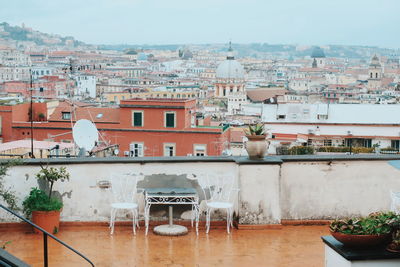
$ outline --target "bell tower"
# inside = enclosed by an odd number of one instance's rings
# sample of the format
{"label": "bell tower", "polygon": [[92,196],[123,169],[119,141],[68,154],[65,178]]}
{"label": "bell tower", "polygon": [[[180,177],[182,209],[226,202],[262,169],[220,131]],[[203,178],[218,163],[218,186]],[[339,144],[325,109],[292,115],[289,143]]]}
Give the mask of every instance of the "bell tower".
{"label": "bell tower", "polygon": [[382,79],[383,75],[382,66],[378,57],[376,56],[378,55],[374,55],[371,60],[368,71],[368,89],[372,90],[381,88],[382,83]]}

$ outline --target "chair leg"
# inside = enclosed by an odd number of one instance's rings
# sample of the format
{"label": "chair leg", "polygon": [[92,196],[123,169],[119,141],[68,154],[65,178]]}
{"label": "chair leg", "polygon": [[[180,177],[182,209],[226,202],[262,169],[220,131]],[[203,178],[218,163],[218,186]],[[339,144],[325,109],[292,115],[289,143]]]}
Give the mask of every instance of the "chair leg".
{"label": "chair leg", "polygon": [[233,228],[233,210],[230,210],[230,220],[231,228]]}
{"label": "chair leg", "polygon": [[111,231],[110,233],[113,234],[114,232],[115,219],[116,217],[117,209],[112,208],[111,213],[110,225]]}
{"label": "chair leg", "polygon": [[134,208],[132,211],[132,217],[133,221],[132,223],[134,235],[136,235],[136,211]]}
{"label": "chair leg", "polygon": [[207,208],[206,211],[206,232],[208,235],[210,228],[210,222],[211,208]]}
{"label": "chair leg", "polygon": [[195,214],[194,213],[194,207],[192,204],[192,207],[191,212],[192,210],[191,215],[191,226],[193,229],[193,223]]}
{"label": "chair leg", "polygon": [[227,231],[229,235],[230,232],[230,209],[227,209]]}
{"label": "chair leg", "polygon": [[136,218],[135,216],[136,226],[139,230],[140,229],[139,220],[139,210],[137,209],[135,209],[135,214]]}

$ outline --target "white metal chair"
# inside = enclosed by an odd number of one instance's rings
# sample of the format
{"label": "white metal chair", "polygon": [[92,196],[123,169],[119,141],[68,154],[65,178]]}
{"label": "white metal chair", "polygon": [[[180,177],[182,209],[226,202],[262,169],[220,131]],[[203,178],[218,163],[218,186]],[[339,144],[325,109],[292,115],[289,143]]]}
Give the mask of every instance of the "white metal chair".
{"label": "white metal chair", "polygon": [[397,192],[390,190],[391,199],[391,203],[390,210],[398,214],[400,213],[400,192]]}
{"label": "white metal chair", "polygon": [[118,210],[128,210],[132,211],[133,221],[133,231],[136,235],[136,227],[140,228],[139,227],[138,214],[137,190],[137,182],[143,178],[143,174],[124,173],[126,174],[113,174],[111,177],[111,185],[114,199],[111,205],[111,213],[110,222],[111,234],[115,233],[114,232],[114,228],[116,215]]}
{"label": "white metal chair", "polygon": [[199,184],[202,188],[206,203],[206,233],[209,233],[211,220],[211,214],[212,210],[218,209],[222,209],[226,210],[227,214],[227,232],[230,233],[230,228],[233,227],[234,197],[234,193],[239,191],[234,186],[234,176],[230,175],[206,175],[202,174],[204,175],[199,175],[198,180]]}

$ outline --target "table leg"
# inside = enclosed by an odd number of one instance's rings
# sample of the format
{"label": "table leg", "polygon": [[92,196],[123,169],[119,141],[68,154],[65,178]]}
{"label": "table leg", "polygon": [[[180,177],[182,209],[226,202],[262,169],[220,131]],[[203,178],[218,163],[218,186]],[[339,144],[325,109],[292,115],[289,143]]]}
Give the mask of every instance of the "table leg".
{"label": "table leg", "polygon": [[173,208],[171,204],[169,207],[169,226],[172,227],[173,225]]}

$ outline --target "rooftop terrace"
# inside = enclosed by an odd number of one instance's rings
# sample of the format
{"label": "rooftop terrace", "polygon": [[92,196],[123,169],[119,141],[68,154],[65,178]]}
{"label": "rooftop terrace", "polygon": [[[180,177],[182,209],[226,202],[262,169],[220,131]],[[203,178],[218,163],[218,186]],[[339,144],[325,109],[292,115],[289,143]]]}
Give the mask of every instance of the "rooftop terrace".
{"label": "rooftop terrace", "polygon": [[[320,236],[328,234],[328,227],[316,225],[334,218],[368,214],[377,211],[388,210],[390,206],[390,190],[400,191],[400,155],[330,155],[322,156],[321,155],[267,157],[262,160],[250,160],[244,157],[197,157],[119,158],[32,159],[24,160],[22,165],[12,166],[4,180],[5,186],[13,190],[21,203],[31,187],[43,186],[33,177],[40,168],[39,163],[66,167],[71,175],[70,181],[57,184],[54,188],[63,198],[64,206],[61,216],[62,223],[58,237],[80,251],[99,266],[246,266],[324,266],[324,251]],[[146,237],[142,226],[135,237],[132,233],[131,218],[121,213],[113,237],[109,233],[107,223],[110,217],[111,189],[107,186],[111,174],[128,172],[143,173],[145,178],[137,184],[139,188],[164,187],[190,187],[198,189],[198,183],[188,178],[194,174],[222,174],[234,177],[236,186],[240,189],[236,194],[234,202],[234,218],[236,229],[229,235],[224,228],[225,212],[216,212],[212,214],[211,232],[207,235],[204,230],[205,214],[200,214],[201,228],[198,237],[191,228],[188,236],[174,237],[156,236],[152,232]],[[0,241],[11,241],[6,250],[36,267],[42,259],[42,240],[40,235],[29,234],[24,226],[0,210],[0,237]],[[82,266],[82,260],[50,240],[50,261],[59,266]],[[174,208],[174,220],[176,224],[189,224],[184,215],[191,207]],[[150,219],[154,225],[166,219],[166,212],[160,207],[151,210]],[[139,202],[139,218],[143,223],[143,202]],[[315,226],[287,226],[298,224],[312,224]]]}

